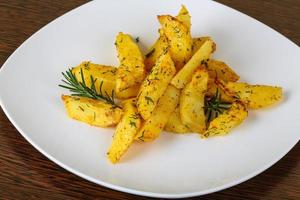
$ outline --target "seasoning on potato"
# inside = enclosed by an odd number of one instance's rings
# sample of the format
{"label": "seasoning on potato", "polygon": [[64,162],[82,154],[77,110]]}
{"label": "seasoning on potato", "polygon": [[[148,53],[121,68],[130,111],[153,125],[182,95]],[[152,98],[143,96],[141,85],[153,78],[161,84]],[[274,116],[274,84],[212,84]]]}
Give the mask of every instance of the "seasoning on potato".
{"label": "seasoning on potato", "polygon": [[119,123],[120,120],[123,112],[121,108],[115,107],[107,103],[101,101],[88,98],[84,97],[78,97],[72,96],[62,95],[62,99],[65,105],[66,110],[69,117],[89,124],[94,126],[105,127],[113,126]]}
{"label": "seasoning on potato", "polygon": [[157,16],[159,27],[159,37],[144,56],[139,46],[141,42],[133,40],[131,35],[118,32],[115,43],[120,67],[115,67],[87,62],[83,62],[79,65],[62,73],[64,77],[62,87],[70,91],[72,95],[61,95],[68,117],[94,126],[103,127],[117,126],[111,143],[106,156],[113,164],[118,163],[130,147],[136,142],[148,142],[158,139],[163,130],[176,133],[195,133],[204,139],[216,136],[222,136],[226,135],[246,119],[250,109],[258,109],[279,103],[283,98],[283,91],[282,87],[263,85],[253,85],[243,82],[239,82],[240,77],[233,69],[238,70],[237,66],[231,66],[216,58],[212,58],[212,54],[216,51],[216,44],[210,36],[201,36],[191,37],[191,17],[186,7],[182,5],[180,10],[176,17],[166,14]]}
{"label": "seasoning on potato", "polygon": [[205,116],[204,107],[205,94],[207,89],[207,85],[209,77],[207,70],[203,68],[198,68],[195,72],[193,76],[191,81],[185,86],[181,93],[180,100],[180,115],[182,123],[191,129],[193,132],[202,133],[206,130],[206,120]]}
{"label": "seasoning on potato", "polygon": [[137,110],[136,105],[136,100],[134,97],[133,99],[125,100],[123,103],[123,110],[124,112],[122,117],[120,121],[117,126],[114,134],[112,143],[107,154],[109,159],[112,163],[115,163],[119,161],[122,156],[132,144],[137,133],[141,125],[142,121],[142,120]]}
{"label": "seasoning on potato", "polygon": [[155,65],[141,85],[140,90],[138,97],[137,104],[138,110],[142,117],[146,120],[150,117],[157,104],[158,101],[164,93],[176,72],[176,70],[173,62],[168,51],[167,51],[159,57]]}
{"label": "seasoning on potato", "polygon": [[116,76],[116,88],[115,88],[117,96],[121,98],[127,98],[136,96],[140,85],[145,77],[146,71],[144,64],[144,57],[139,48],[130,35],[121,32],[117,35],[115,44],[117,49],[120,65],[118,68]]}

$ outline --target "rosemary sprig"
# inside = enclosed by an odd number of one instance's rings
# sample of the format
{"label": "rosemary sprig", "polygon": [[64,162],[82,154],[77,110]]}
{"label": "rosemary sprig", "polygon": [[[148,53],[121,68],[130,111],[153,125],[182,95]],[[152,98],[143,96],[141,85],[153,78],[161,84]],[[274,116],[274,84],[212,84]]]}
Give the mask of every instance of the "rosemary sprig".
{"label": "rosemary sprig", "polygon": [[213,119],[217,117],[221,114],[226,110],[228,110],[231,106],[231,104],[230,103],[222,102],[221,99],[221,95],[218,89],[217,88],[216,94],[212,97],[206,97],[205,100],[205,104],[204,108],[207,122],[208,125]]}
{"label": "rosemary sprig", "polygon": [[102,92],[103,81],[100,82],[99,94],[98,92],[97,92],[95,84],[97,80],[91,75],[90,77],[91,85],[89,88],[86,84],[86,81],[84,77],[83,71],[81,68],[81,82],[80,82],[72,71],[71,68],[64,73],[63,71],[62,74],[65,79],[61,81],[66,84],[63,84],[65,85],[59,84],[60,87],[67,89],[71,92],[71,96],[87,97],[90,98],[103,101],[112,105],[116,107],[121,107],[116,104],[114,100],[115,94],[114,90],[112,90],[112,94],[110,96],[106,91]]}

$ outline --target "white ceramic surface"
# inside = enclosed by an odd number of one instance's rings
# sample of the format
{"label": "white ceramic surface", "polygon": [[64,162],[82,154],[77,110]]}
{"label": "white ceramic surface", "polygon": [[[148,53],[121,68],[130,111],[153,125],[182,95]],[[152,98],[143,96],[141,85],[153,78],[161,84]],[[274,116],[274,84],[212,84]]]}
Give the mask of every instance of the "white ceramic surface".
{"label": "white ceramic surface", "polygon": [[[117,0],[113,1],[95,1],[84,5],[55,20],[33,35],[16,50],[1,68],[0,75],[0,93],[1,105],[10,120],[24,137],[36,148],[50,159],[66,169],[88,180],[113,189],[140,195],[171,198],[201,195],[217,191],[240,183],[256,175],[269,167],[281,158],[299,141],[300,131],[300,110],[298,105],[300,101],[299,77],[300,71],[300,52],[299,47],[272,29],[249,17],[225,6],[211,1],[181,0],[153,0],[149,1],[131,0]],[[225,61],[236,70],[244,81],[283,86],[285,93],[285,99],[281,104],[272,108],[251,112],[247,120],[228,136],[202,140],[196,134],[182,135],[162,133],[161,137],[152,143],[133,145],[120,164],[112,165],[106,160],[106,152],[111,142],[113,129],[96,128],[67,118],[60,95],[68,92],[58,87],[62,77],[60,73],[86,59],[98,63],[116,65],[117,61],[114,40],[119,30],[140,37],[140,44],[144,50],[152,44],[158,36],[157,30],[159,26],[155,15],[169,13],[175,16],[183,2],[189,8],[192,18],[192,36],[211,35],[217,44],[217,50],[214,57]]]}

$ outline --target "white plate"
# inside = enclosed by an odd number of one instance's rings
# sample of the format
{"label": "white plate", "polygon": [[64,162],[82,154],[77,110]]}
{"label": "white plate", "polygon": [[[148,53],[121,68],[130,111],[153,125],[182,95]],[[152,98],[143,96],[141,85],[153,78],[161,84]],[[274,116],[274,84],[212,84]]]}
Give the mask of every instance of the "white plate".
{"label": "white plate", "polygon": [[[284,156],[299,141],[300,127],[300,111],[299,107],[300,97],[299,80],[300,52],[299,47],[278,33],[250,17],[217,3],[210,1],[175,0],[169,1],[153,0],[149,1],[131,0],[118,0],[114,1],[95,1],[84,5],[70,12],[49,24],[36,33],[16,50],[1,68],[0,81],[1,105],[10,120],[27,140],[43,154],[62,167],[88,180],[113,189],[135,194],[156,197],[186,197],[207,194],[238,184],[262,172]],[[111,142],[113,129],[96,128],[67,118],[60,95],[68,92],[58,87],[62,72],[86,59],[97,63],[117,65],[114,41],[116,34],[121,31],[139,36],[142,47],[149,47],[157,37],[158,22],[155,15],[168,13],[176,15],[182,2],[190,11],[192,18],[192,36],[210,35],[217,43],[217,51],[214,56],[225,61],[239,73],[242,79],[248,82],[283,86],[285,93],[285,100],[279,105],[269,109],[251,112],[248,119],[228,136],[202,140],[196,135],[179,135],[163,133],[160,138],[151,143],[133,145],[120,164],[112,165],[106,160],[106,152]]]}

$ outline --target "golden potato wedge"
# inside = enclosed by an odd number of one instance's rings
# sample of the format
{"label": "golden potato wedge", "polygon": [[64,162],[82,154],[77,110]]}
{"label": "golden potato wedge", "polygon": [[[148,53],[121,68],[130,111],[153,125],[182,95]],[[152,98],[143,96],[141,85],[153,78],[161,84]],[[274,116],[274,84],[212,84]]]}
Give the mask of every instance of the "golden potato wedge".
{"label": "golden potato wedge", "polygon": [[[150,71],[151,69],[155,64],[155,63],[160,55],[164,53],[168,49],[169,45],[168,40],[164,33],[162,29],[160,29],[159,32],[160,36],[152,46],[146,55],[145,62],[145,66],[147,71]],[[185,6],[183,4],[176,18],[180,21],[186,26],[187,26],[190,31],[191,22],[190,21],[190,16]]]}
{"label": "golden potato wedge", "polygon": [[272,105],[280,101],[283,97],[283,92],[281,87],[262,85],[250,85],[246,83],[238,82],[230,82],[226,83],[222,80],[218,80],[217,83],[224,90],[226,94],[244,103],[248,108],[255,109],[261,108]]}
{"label": "golden potato wedge", "polygon": [[136,135],[141,125],[142,121],[142,120],[137,110],[136,105],[135,98],[133,99],[129,99],[122,102],[124,112],[122,117],[121,120],[117,126],[114,134],[112,143],[108,151],[107,155],[109,160],[113,163],[117,163],[125,152],[126,152],[133,142]]}
{"label": "golden potato wedge", "polygon": [[130,35],[121,32],[117,35],[115,44],[118,52],[118,57],[120,64],[117,71],[116,78],[116,95],[124,98],[128,98],[136,95],[137,94],[132,95],[128,92],[129,88],[138,87],[141,83],[145,77],[146,73],[145,71],[144,60],[142,53],[137,45],[132,39]]}
{"label": "golden potato wedge", "polygon": [[189,30],[183,23],[174,17],[173,17],[169,15],[161,15],[157,17],[159,21],[162,26],[163,31],[168,39],[169,41],[169,48],[171,56],[175,64],[177,70],[181,69],[190,58],[192,54],[192,45],[193,41]]}
{"label": "golden potato wedge", "polygon": [[248,115],[248,111],[246,109],[244,105],[238,102],[234,102],[231,106],[231,108],[227,110],[226,110],[216,118],[211,121],[207,130],[203,135],[205,137],[218,136],[225,135],[230,132],[229,131],[243,122]]}
{"label": "golden potato wedge", "polygon": [[178,104],[179,100],[180,91],[174,87],[170,85],[168,87],[161,98],[160,98],[158,103],[155,109],[149,119],[145,121],[135,138],[136,140],[143,141],[150,141],[156,139],[160,134],[168,120],[170,116],[175,109]]}
{"label": "golden potato wedge", "polygon": [[234,82],[238,81],[240,77],[225,63],[224,62],[212,59],[211,59],[206,63],[209,75],[210,78],[213,79],[217,78],[222,80],[230,82]]}
{"label": "golden potato wedge", "polygon": [[143,82],[140,88],[140,91],[138,95],[137,106],[139,112],[143,118],[143,119],[147,120],[151,115],[159,99],[163,94],[168,86],[173,76],[175,75],[176,71],[174,64],[168,52],[165,52],[165,54],[161,55],[152,69],[150,73]]}
{"label": "golden potato wedge", "polygon": [[150,71],[155,64],[155,63],[159,57],[161,55],[168,50],[168,45],[169,47],[167,36],[166,38],[165,33],[164,35],[160,29],[160,36],[158,39],[151,48],[150,47],[149,53],[146,54],[145,62],[145,66],[147,71]]}
{"label": "golden potato wedge", "polygon": [[192,132],[189,128],[188,126],[183,124],[180,117],[180,113],[179,106],[176,107],[176,108],[169,118],[167,123],[164,128],[164,130],[175,133],[190,133]]}
{"label": "golden potato wedge", "polygon": [[182,5],[180,10],[177,16],[176,15],[176,19],[177,19],[183,23],[188,29],[189,31],[191,27],[191,17],[188,11],[184,5]]}
{"label": "golden potato wedge", "polygon": [[110,66],[108,66],[96,64],[89,62],[82,62],[81,64],[73,68],[72,67],[72,72],[75,76],[79,82],[82,82],[82,78],[81,71],[83,72],[83,77],[85,81],[87,87],[91,88],[91,76],[93,76],[95,87],[97,92],[99,93],[100,91],[100,84],[101,86],[102,91],[105,95],[105,92],[110,95],[111,95],[114,90],[115,90],[116,76],[117,68]]}
{"label": "golden potato wedge", "polygon": [[62,99],[64,103],[67,113],[70,118],[84,122],[94,126],[104,127],[108,127],[116,125],[120,120],[123,112],[121,108],[116,107],[112,105],[101,101],[83,97],[78,97],[72,96],[62,95]]}
{"label": "golden potato wedge", "polygon": [[177,73],[173,79],[172,78],[171,84],[177,88],[180,89],[184,88],[191,80],[196,68],[200,66],[202,61],[203,62],[210,58],[210,56],[213,51],[214,47],[215,46],[213,41],[211,40],[206,40],[203,44],[198,50],[192,57],[184,67]]}
{"label": "golden potato wedge", "polygon": [[195,72],[190,83],[188,83],[181,93],[180,98],[180,113],[181,119],[183,124],[188,126],[193,132],[202,133],[206,130],[206,121],[204,109],[205,104],[204,104],[206,89],[207,91],[207,85],[209,77],[207,70],[204,68],[198,68]]}
{"label": "golden potato wedge", "polygon": [[[204,42],[208,40],[212,40],[210,37],[206,36],[207,37],[203,37],[193,38],[192,53],[193,56],[203,44]],[[213,51],[214,52],[215,50],[215,45]]]}

